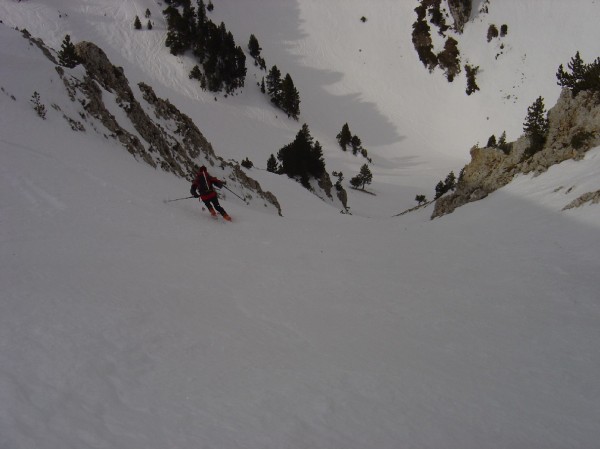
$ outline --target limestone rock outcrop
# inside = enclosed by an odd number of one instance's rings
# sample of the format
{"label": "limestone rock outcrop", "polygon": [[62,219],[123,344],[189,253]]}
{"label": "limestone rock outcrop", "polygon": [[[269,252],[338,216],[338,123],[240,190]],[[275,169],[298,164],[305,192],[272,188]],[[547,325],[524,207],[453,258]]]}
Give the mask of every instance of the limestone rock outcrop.
{"label": "limestone rock outcrop", "polygon": [[508,184],[519,173],[543,173],[551,166],[569,159],[581,159],[590,148],[600,145],[600,102],[597,94],[590,92],[581,92],[574,99],[569,89],[563,89],[557,103],[548,113],[549,131],[544,148],[530,157],[525,156],[530,143],[528,137],[523,136],[509,145],[510,149],[508,153],[497,148],[485,148],[473,147],[470,152],[471,162],[464,167],[455,191],[436,200],[432,219],[452,212],[458,207],[470,202],[484,198],[490,193]]}

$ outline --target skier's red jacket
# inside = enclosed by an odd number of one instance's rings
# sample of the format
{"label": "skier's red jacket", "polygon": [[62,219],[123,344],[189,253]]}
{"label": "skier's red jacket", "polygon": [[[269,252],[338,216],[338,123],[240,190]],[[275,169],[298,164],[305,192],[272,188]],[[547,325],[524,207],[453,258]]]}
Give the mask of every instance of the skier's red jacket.
{"label": "skier's red jacket", "polygon": [[220,188],[226,183],[217,178],[210,175],[207,171],[206,167],[202,166],[196,176],[192,184],[190,191],[191,195],[195,195],[197,191],[202,201],[206,201],[215,198],[217,194],[212,185],[214,185]]}

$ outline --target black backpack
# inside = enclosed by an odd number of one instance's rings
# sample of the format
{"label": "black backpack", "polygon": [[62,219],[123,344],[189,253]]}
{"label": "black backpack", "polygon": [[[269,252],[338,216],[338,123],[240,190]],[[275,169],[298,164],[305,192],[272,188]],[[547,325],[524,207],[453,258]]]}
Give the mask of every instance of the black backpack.
{"label": "black backpack", "polygon": [[199,172],[196,178],[197,190],[199,194],[204,195],[212,191],[213,190],[207,180],[207,175],[206,177],[205,172]]}

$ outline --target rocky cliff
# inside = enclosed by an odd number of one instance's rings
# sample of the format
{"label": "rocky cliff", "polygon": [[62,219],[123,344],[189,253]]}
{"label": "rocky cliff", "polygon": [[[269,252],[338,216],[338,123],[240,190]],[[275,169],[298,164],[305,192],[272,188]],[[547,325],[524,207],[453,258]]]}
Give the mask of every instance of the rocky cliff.
{"label": "rocky cliff", "polygon": [[[40,49],[51,62],[63,83],[69,99],[80,106],[79,117],[75,118],[62,114],[74,131],[83,132],[95,131],[108,139],[114,139],[123,145],[136,159],[191,181],[199,164],[220,168],[214,174],[227,180],[230,187],[238,193],[246,203],[274,209],[281,216],[281,208],[277,199],[272,193],[263,191],[259,183],[247,175],[236,163],[224,160],[216,155],[211,144],[207,141],[192,119],[181,112],[167,100],[158,98],[151,86],[141,82],[137,87],[137,99],[122,68],[114,66],[102,49],[90,42],[81,42],[75,45],[75,50],[81,65],[71,69],[58,65],[54,50],[50,49],[40,40],[23,31],[23,36]],[[53,108],[63,112],[59,104],[52,104]],[[119,108],[124,112],[114,116],[115,108]]]}
{"label": "rocky cliff", "polygon": [[485,148],[473,147],[470,152],[471,162],[464,167],[455,192],[440,198],[436,201],[432,219],[453,212],[456,208],[470,202],[484,198],[490,193],[508,184],[519,173],[542,173],[551,166],[569,159],[581,159],[590,148],[600,145],[600,103],[599,94],[583,91],[573,98],[570,90],[564,88],[556,105],[548,112],[549,132],[544,148],[529,158],[526,151],[530,145],[529,138],[524,136],[507,146],[507,152],[496,148]]}

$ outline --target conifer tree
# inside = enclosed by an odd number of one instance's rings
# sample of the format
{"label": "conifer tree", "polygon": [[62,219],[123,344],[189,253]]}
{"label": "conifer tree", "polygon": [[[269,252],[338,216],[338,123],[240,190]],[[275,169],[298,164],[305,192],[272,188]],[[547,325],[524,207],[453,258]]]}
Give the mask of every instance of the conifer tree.
{"label": "conifer tree", "polygon": [[528,109],[528,113],[523,124],[523,130],[526,136],[528,136],[530,140],[530,146],[526,152],[526,154],[531,156],[541,150],[545,143],[549,125],[547,115],[542,97],[540,95]]}
{"label": "conifer tree", "polygon": [[199,29],[203,28],[207,21],[206,7],[203,1],[204,0],[198,0],[197,5],[197,24]]}
{"label": "conifer tree", "polygon": [[508,144],[506,140],[506,131],[503,131],[503,132],[499,139],[497,144],[497,148],[503,151],[505,154],[509,154],[511,150],[511,144]]}
{"label": "conifer tree", "polygon": [[165,44],[170,50],[171,54],[176,55],[183,53],[184,51],[188,49],[189,42],[186,42],[185,37],[185,33],[186,25],[183,18],[178,9],[172,6],[169,6],[162,12],[166,15],[168,32],[166,37]]}
{"label": "conifer tree", "polygon": [[357,155],[358,152],[362,150],[362,142],[360,138],[356,135],[353,135],[350,142],[352,149],[352,151],[353,155]]}
{"label": "conifer tree", "polygon": [[363,191],[366,184],[371,184],[373,176],[367,164],[362,164],[359,174],[351,179],[350,182],[353,187],[358,188],[360,187]]}
{"label": "conifer tree", "polygon": [[332,175],[337,178],[335,185],[335,186],[337,190],[341,190],[343,189],[342,182],[344,178],[343,172],[334,172],[336,171],[332,172]]}
{"label": "conifer tree", "polygon": [[190,80],[191,79],[195,79],[200,80],[202,75],[202,74],[198,65],[195,65],[192,69],[189,75]]}
{"label": "conifer tree", "polygon": [[424,65],[430,72],[434,70],[438,63],[437,57],[433,51],[433,43],[430,32],[430,28],[426,20],[427,11],[427,7],[422,4],[413,10],[417,13],[417,20],[413,25],[412,40],[414,47],[418,54],[419,58]]}
{"label": "conifer tree", "polygon": [[440,67],[445,70],[446,77],[449,82],[453,81],[455,76],[461,71],[459,54],[458,43],[454,38],[450,37],[445,41],[444,50],[438,54],[438,60]]}
{"label": "conifer tree", "polygon": [[277,160],[273,154],[271,154],[267,162],[267,171],[274,173],[278,173],[279,168]]}
{"label": "conifer tree", "polygon": [[439,181],[435,188],[435,193],[436,191],[435,198],[436,200],[442,196],[443,194],[447,192],[447,191],[445,188],[443,181]]}
{"label": "conifer tree", "polygon": [[506,144],[506,131],[503,131],[503,132],[500,137],[498,141],[498,145],[499,147]]}
{"label": "conifer tree", "polygon": [[[435,198],[436,200],[449,191],[456,189],[456,177],[452,170],[446,177],[445,181],[439,181],[435,188],[436,193]],[[461,174],[462,177],[462,171]]]}
{"label": "conifer tree", "polygon": [[279,106],[281,98],[281,73],[275,64],[269,72],[266,78],[266,82],[267,92],[270,97],[272,102],[276,105]]}
{"label": "conifer tree", "polygon": [[251,34],[248,45],[249,52],[251,57],[255,58],[255,59],[260,56],[261,48],[257,39],[254,34]]}
{"label": "conifer tree", "polygon": [[281,84],[281,89],[280,106],[284,112],[288,113],[288,117],[292,117],[297,120],[300,112],[299,104],[300,104],[299,94],[297,90],[294,85],[293,81],[290,75],[287,73]]}
{"label": "conifer tree", "polygon": [[415,200],[416,201],[417,201],[419,206],[427,202],[427,199],[425,195],[416,195]]}
{"label": "conifer tree", "polygon": [[341,131],[337,134],[336,138],[343,151],[347,151],[347,147],[350,143],[352,139],[352,135],[349,129],[348,123],[345,123],[343,126]]}
{"label": "conifer tree", "polygon": [[314,143],[307,124],[303,124],[294,141],[280,149],[277,156],[281,164],[280,171],[286,174],[290,177],[299,177],[301,182],[306,188],[310,187],[309,180],[311,177],[320,178],[325,170],[325,164],[323,160],[322,148],[319,142]]}
{"label": "conifer tree", "polygon": [[140,30],[142,27],[141,21],[140,20],[138,16],[136,14],[134,22],[134,27],[136,30]]}
{"label": "conifer tree", "polygon": [[58,53],[58,58],[60,65],[64,66],[68,68],[73,68],[80,63],[80,62],[75,50],[75,46],[71,43],[70,35],[67,34],[62,42],[61,49]]}
{"label": "conifer tree", "polygon": [[455,175],[452,170],[447,176],[444,183],[444,187],[446,191],[451,191],[455,190],[456,186],[456,179]]}
{"label": "conifer tree", "polygon": [[479,70],[479,66],[473,67],[468,64],[464,66],[466,74],[467,81],[467,85],[466,92],[468,96],[472,94],[480,89],[476,82],[476,76]]}
{"label": "conifer tree", "polygon": [[571,73],[566,72],[561,64],[556,75],[560,86],[569,88],[572,92],[574,98],[579,92],[589,90],[596,92],[600,92],[600,57],[590,64],[585,64],[582,59],[578,51],[568,64],[568,68]]}

